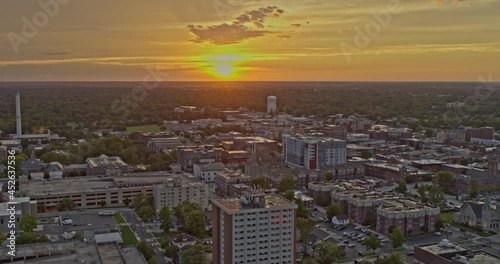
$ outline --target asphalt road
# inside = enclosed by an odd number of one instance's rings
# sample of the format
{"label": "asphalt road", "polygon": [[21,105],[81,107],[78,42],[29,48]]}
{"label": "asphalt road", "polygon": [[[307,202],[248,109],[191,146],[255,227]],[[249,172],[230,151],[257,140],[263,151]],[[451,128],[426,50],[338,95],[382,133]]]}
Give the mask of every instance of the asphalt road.
{"label": "asphalt road", "polygon": [[126,211],[128,212],[123,212],[123,215],[134,231],[141,240],[145,240],[153,249],[157,257],[161,264],[166,264],[168,263],[159,245],[154,242],[155,241],[153,236],[149,233],[147,231],[142,224],[142,223],[137,217],[133,211]]}

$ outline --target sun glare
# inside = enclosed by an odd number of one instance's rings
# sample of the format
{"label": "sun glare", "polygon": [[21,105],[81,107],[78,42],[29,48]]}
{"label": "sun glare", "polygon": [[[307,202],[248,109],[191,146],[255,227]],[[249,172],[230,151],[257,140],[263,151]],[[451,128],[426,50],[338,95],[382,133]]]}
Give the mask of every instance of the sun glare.
{"label": "sun glare", "polygon": [[241,67],[239,67],[243,60],[241,56],[237,55],[227,54],[218,55],[210,56],[205,57],[209,65],[207,68],[207,72],[212,75],[220,79],[233,79],[238,77],[238,73],[241,71]]}
{"label": "sun glare", "polygon": [[236,69],[232,66],[228,64],[222,64],[220,65],[215,67],[216,72],[221,76],[224,77],[230,77],[231,75],[235,70]]}

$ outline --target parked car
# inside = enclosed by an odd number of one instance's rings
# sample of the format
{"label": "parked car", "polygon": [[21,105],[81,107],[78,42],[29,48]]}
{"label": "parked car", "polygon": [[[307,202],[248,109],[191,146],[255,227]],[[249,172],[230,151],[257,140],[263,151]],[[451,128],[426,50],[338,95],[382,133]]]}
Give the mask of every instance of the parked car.
{"label": "parked car", "polygon": [[411,256],[414,255],[414,251],[413,250],[409,250],[407,253],[407,256]]}
{"label": "parked car", "polygon": [[360,256],[364,256],[364,253],[360,251],[358,251],[358,255]]}
{"label": "parked car", "polygon": [[441,236],[441,232],[435,232],[434,234],[437,236]]}
{"label": "parked car", "polygon": [[356,245],[354,244],[349,244],[348,247],[351,248],[356,247]]}

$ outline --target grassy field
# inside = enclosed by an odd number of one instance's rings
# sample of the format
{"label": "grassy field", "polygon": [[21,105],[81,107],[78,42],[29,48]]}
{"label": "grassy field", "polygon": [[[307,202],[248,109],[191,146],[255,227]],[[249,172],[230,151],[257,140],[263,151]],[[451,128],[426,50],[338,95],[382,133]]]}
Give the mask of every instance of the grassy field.
{"label": "grassy field", "polygon": [[440,219],[443,224],[448,223],[446,224],[451,224],[453,221],[453,212],[451,211],[449,212],[445,212],[440,214]]}
{"label": "grassy field", "polygon": [[122,237],[123,241],[123,246],[135,244],[138,244],[138,242],[135,236],[135,235],[131,229],[130,226],[126,225],[127,226],[121,226]]}
{"label": "grassy field", "polygon": [[137,126],[127,127],[127,132],[159,132],[161,131],[161,127],[157,125],[146,125],[142,126]]}
{"label": "grassy field", "polygon": [[126,222],[120,213],[117,213],[113,215],[113,216],[117,223],[122,224],[126,223]]}

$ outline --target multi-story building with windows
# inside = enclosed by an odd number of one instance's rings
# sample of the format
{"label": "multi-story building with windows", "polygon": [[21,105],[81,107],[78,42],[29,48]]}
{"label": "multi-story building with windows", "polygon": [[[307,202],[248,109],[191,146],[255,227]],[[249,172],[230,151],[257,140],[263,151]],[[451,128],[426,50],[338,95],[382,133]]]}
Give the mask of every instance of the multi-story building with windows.
{"label": "multi-story building with windows", "polygon": [[221,264],[238,264],[255,263],[288,264],[296,263],[295,254],[296,225],[295,218],[297,205],[276,194],[253,193],[240,198],[213,199],[213,232],[213,262]]}
{"label": "multi-story building with windows", "polygon": [[129,168],[128,164],[122,161],[120,157],[109,157],[105,155],[100,156],[95,158],[89,158],[86,160],[87,166],[87,175],[92,176],[115,176],[127,173],[129,172]]}
{"label": "multi-story building with windows", "polygon": [[187,201],[198,204],[205,210],[209,209],[208,198],[208,185],[201,182],[192,182],[184,181],[179,177],[165,181],[163,184],[153,185],[153,199],[154,207],[157,214],[164,207],[168,207],[172,209],[182,202]]}
{"label": "multi-story building with windows", "polygon": [[353,184],[352,182],[341,182],[330,185],[332,202],[338,203],[341,207],[346,209],[348,217],[357,223],[362,223],[369,218],[376,219],[376,231],[382,234],[387,235],[392,228],[399,226],[404,234],[407,235],[433,231],[436,227],[436,223],[439,219],[440,211],[439,207],[434,207],[405,197],[399,196],[393,193],[386,193],[372,189]]}
{"label": "multi-story building with windows", "polygon": [[196,147],[182,146],[178,148],[178,162],[181,166],[184,171],[193,172],[193,165],[196,164],[220,162],[222,161],[222,149],[216,148],[210,145],[206,145],[202,146]]}
{"label": "multi-story building with windows", "polygon": [[215,180],[216,173],[222,171],[226,170],[226,168],[223,163],[215,162],[217,163],[196,164],[193,167],[194,170],[193,175],[200,180],[204,182],[214,182]]}
{"label": "multi-story building with windows", "polygon": [[347,159],[346,142],[347,141],[330,138],[324,138],[308,137],[297,135],[290,135],[283,138],[284,145],[283,150],[285,158],[285,162],[292,167],[301,167],[313,170],[318,170],[326,166],[331,166],[345,164]]}

